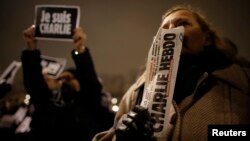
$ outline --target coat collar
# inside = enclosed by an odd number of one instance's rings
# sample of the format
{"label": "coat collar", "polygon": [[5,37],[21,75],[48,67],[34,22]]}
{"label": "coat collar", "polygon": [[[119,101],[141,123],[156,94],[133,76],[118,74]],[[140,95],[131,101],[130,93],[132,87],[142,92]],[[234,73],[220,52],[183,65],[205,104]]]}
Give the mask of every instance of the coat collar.
{"label": "coat collar", "polygon": [[250,69],[248,68],[243,68],[238,65],[234,64],[226,68],[214,71],[212,74],[216,77],[232,85],[246,93],[250,92],[249,91],[250,72]]}

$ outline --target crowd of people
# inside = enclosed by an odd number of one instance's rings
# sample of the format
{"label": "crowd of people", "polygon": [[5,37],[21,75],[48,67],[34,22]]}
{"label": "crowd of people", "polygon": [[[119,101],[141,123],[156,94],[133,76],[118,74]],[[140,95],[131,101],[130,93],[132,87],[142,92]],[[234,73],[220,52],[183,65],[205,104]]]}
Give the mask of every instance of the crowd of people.
{"label": "crowd of people", "polygon": [[[86,140],[91,140],[96,133],[107,129],[112,126],[114,113],[109,110],[109,108],[101,105],[101,101],[103,93],[103,87],[96,73],[89,49],[85,44],[86,40],[86,35],[81,27],[77,27],[74,32],[73,39],[73,47],[71,54],[73,60],[75,64],[75,68],[69,68],[64,70],[59,77],[55,79],[50,77],[48,73],[42,71],[41,60],[41,51],[37,48],[36,39],[34,35],[36,27],[32,26],[24,31],[24,38],[27,44],[27,48],[22,52],[21,57],[23,68],[23,77],[25,89],[31,96],[35,109],[31,126],[33,129],[32,138],[47,139],[47,138],[56,139]],[[61,104],[58,104],[58,100],[61,100]]]}
{"label": "crowd of people", "polygon": [[[57,140],[83,140],[90,141],[96,133],[106,130],[112,126],[115,112],[110,110],[110,101],[111,94],[104,90],[102,82],[96,72],[89,48],[85,45],[86,41],[86,35],[84,31],[81,27],[77,27],[74,31],[73,40],[73,47],[70,53],[75,64],[75,67],[66,68],[58,77],[52,77],[47,70],[43,68],[41,61],[42,52],[37,48],[37,40],[35,37],[35,26],[33,25],[24,30],[23,35],[26,47],[21,53],[21,57],[23,81],[24,88],[31,98],[30,100],[30,104],[34,110],[29,115],[33,118],[29,124],[30,130],[22,134],[16,134],[12,126],[17,126],[15,122],[7,128],[2,128],[6,137],[12,137],[11,139],[16,140],[14,139],[20,140],[20,137],[25,140],[31,140],[29,141],[50,139]],[[0,88],[1,98],[5,97],[12,89],[12,84],[3,83]],[[2,114],[0,119],[3,117]]]}
{"label": "crowd of people", "polygon": [[[31,141],[38,140],[71,140],[75,141],[79,140],[90,141],[121,141],[136,140],[151,141],[204,140],[208,140],[208,125],[221,125],[250,124],[250,112],[249,108],[250,98],[250,75],[249,62],[237,53],[237,47],[226,39],[219,35],[210,25],[203,15],[196,9],[188,5],[178,5],[171,8],[163,15],[160,29],[170,29],[184,26],[184,32],[183,45],[180,58],[173,98],[171,103],[170,120],[166,125],[167,129],[163,136],[167,138],[159,138],[155,136],[155,123],[157,119],[152,118],[147,108],[141,106],[140,103],[143,95],[146,78],[146,70],[128,90],[123,96],[117,113],[112,112],[109,107],[104,105],[102,100],[104,96],[110,96],[103,89],[103,85],[100,81],[95,69],[93,60],[91,56],[90,50],[86,45],[86,33],[81,27],[77,27],[74,31],[71,57],[75,64],[74,68],[67,68],[62,72],[58,78],[53,78],[45,71],[41,65],[41,57],[42,53],[37,46],[37,40],[35,37],[35,26],[33,25],[24,30],[23,35],[26,44],[26,48],[21,53],[22,71],[24,88],[31,97],[31,103],[34,107],[32,114],[32,119],[27,139]],[[3,84],[0,88],[0,94],[1,98],[11,90],[11,85]]]}

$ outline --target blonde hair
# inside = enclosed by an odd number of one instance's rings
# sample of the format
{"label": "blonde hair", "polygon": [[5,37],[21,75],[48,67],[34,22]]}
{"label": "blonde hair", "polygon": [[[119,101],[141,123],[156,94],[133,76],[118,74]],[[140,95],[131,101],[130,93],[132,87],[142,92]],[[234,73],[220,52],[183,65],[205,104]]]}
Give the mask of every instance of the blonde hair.
{"label": "blonde hair", "polygon": [[212,28],[210,24],[206,19],[202,11],[198,8],[193,7],[190,5],[182,4],[184,5],[180,5],[174,6],[166,11],[164,15],[162,16],[162,20],[163,20],[168,16],[173,13],[177,11],[184,10],[188,11],[193,14],[194,17],[197,21],[201,28],[201,29],[203,32],[207,32],[211,41],[211,46],[214,46],[220,50],[225,54],[227,53],[223,51],[225,45],[223,41],[223,40],[218,33],[218,32],[213,29]]}
{"label": "blonde hair", "polygon": [[184,10],[188,11],[193,14],[195,18],[199,24],[203,32],[204,31],[209,31],[210,29],[210,25],[207,21],[203,13],[200,9],[193,7],[190,5],[176,5],[178,6],[174,6],[166,11],[166,13],[162,16],[162,20],[163,20],[168,16],[173,13],[177,11]]}

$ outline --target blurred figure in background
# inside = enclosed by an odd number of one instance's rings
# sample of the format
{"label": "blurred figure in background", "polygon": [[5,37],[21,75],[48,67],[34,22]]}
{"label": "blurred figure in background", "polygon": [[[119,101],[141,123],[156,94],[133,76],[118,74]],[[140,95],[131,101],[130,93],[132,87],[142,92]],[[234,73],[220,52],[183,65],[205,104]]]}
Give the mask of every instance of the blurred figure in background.
{"label": "blurred figure in background", "polygon": [[[99,82],[89,50],[85,45],[86,41],[86,35],[81,27],[75,28],[73,39],[73,50],[71,51],[71,55],[76,67],[68,69],[62,72],[58,79],[54,79],[48,76],[46,72],[42,73],[41,58],[41,52],[37,47],[36,40],[34,36],[35,31],[35,27],[31,26],[25,30],[23,34],[27,47],[21,54],[21,58],[23,66],[23,71],[24,85],[27,91],[31,96],[31,100],[35,107],[32,125],[33,135],[33,140],[44,139],[66,139],[74,141],[79,140],[90,141],[96,133],[107,129],[112,126],[114,114],[108,111],[109,109],[101,105],[102,91],[102,84]],[[60,97],[64,104],[58,106],[53,99],[55,97]]]}
{"label": "blurred figure in background", "polygon": [[6,94],[11,91],[12,87],[12,85],[4,82],[0,84],[0,98],[1,100],[4,96],[5,97]]}
{"label": "blurred figure in background", "polygon": [[8,72],[6,76],[4,76],[4,79],[0,79],[0,96],[1,94],[0,101],[0,134],[1,140],[6,140],[21,141],[25,141],[27,140],[29,136],[28,135],[30,131],[30,123],[32,119],[32,105],[30,105],[28,96],[24,90],[18,90],[12,85],[14,85],[14,81],[15,73],[18,69],[17,67],[14,73],[13,71],[14,69]]}

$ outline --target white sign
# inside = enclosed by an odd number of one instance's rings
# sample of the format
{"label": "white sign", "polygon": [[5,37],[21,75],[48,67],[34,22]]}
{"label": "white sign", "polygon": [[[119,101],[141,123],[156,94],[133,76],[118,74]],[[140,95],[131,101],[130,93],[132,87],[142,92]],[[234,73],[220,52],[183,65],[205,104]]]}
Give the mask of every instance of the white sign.
{"label": "white sign", "polygon": [[45,72],[50,76],[55,79],[58,78],[61,73],[65,68],[67,60],[64,58],[58,58],[52,57],[41,55],[41,64],[43,68],[43,72]]}
{"label": "white sign", "polygon": [[12,84],[15,76],[18,70],[21,66],[22,65],[21,62],[17,61],[14,60],[5,70],[0,77],[0,84],[5,83],[3,82],[10,84]]}

